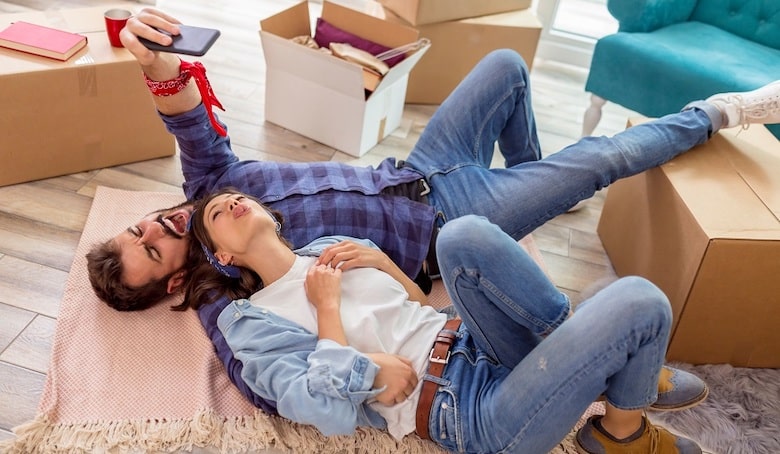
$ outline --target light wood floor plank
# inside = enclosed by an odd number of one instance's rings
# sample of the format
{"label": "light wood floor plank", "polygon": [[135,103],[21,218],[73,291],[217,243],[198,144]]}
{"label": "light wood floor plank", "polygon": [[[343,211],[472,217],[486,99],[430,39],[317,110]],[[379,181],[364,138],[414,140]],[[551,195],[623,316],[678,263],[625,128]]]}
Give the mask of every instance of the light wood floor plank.
{"label": "light wood floor plank", "polygon": [[0,303],[0,355],[5,350],[30,323],[36,316],[35,312],[20,309],[6,304]]}
{"label": "light wood floor plank", "polygon": [[2,303],[51,317],[57,316],[66,281],[68,276],[68,272],[37,263],[9,256],[0,258],[0,299]]}
{"label": "light wood floor plank", "polygon": [[65,191],[55,186],[39,182],[33,182],[22,185],[13,185],[0,188],[0,198],[3,202],[0,210],[5,213],[22,217],[34,221],[44,223],[69,230],[80,231],[83,227],[91,204],[91,200],[69,191]]}
{"label": "light wood floor plank", "polygon": [[0,248],[7,257],[11,256],[67,272],[70,268],[81,231],[67,230],[47,223],[34,221],[21,217],[0,212]]}
{"label": "light wood floor plank", "polygon": [[48,370],[52,342],[55,329],[56,319],[38,314],[33,321],[25,328],[8,348],[0,354],[0,361],[15,365],[27,369],[45,374]]}
{"label": "light wood floor plank", "polygon": [[0,428],[7,430],[31,420],[35,417],[37,407],[43,387],[45,378],[44,374],[36,372],[0,361],[0,410]]}

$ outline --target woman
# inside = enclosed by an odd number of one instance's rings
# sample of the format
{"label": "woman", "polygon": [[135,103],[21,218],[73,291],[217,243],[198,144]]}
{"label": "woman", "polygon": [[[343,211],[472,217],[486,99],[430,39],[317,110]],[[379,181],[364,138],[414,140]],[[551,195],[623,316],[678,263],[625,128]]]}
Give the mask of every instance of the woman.
{"label": "woman", "polygon": [[[236,300],[219,315],[219,327],[237,358],[244,363],[243,379],[260,395],[277,402],[278,414],[296,422],[313,425],[326,435],[353,433],[356,426],[382,427],[398,439],[413,431],[450,451],[546,453],[564,437],[590,404],[603,393],[606,399],[606,416],[593,418],[578,432],[576,442],[581,453],[622,452],[701,453],[696,443],[653,426],[642,413],[655,400],[671,323],[671,311],[666,297],[648,281],[634,277],[619,280],[580,305],[571,318],[568,299],[551,284],[543,272],[513,239],[483,218],[469,215],[446,223],[438,236],[437,254],[445,286],[462,321],[448,322],[446,316],[425,305],[425,295],[381,252],[365,241],[325,238],[294,252],[280,236],[282,218],[245,194],[226,189],[201,201],[191,219],[191,230],[207,258],[190,281],[184,304],[198,302],[215,287],[226,286]],[[678,386],[696,382],[680,374]],[[706,394],[706,386],[699,391],[699,402]]]}

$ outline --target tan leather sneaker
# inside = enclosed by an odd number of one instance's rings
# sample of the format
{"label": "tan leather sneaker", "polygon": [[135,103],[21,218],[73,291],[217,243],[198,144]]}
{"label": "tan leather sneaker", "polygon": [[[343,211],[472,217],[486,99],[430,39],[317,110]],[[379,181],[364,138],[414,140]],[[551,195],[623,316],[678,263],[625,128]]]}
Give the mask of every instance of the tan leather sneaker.
{"label": "tan leather sneaker", "polygon": [[598,421],[603,417],[598,415],[590,417],[586,424],[577,432],[575,440],[576,450],[581,454],[702,454],[701,449],[696,443],[689,439],[675,435],[665,429],[653,425],[643,416],[643,425],[639,432],[625,440],[618,440],[601,429]]}

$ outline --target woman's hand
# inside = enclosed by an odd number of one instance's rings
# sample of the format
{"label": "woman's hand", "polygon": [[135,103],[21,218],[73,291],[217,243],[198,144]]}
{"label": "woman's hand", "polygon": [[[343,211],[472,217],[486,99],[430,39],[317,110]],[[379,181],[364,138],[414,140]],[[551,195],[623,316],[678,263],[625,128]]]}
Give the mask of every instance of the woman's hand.
{"label": "woman's hand", "polygon": [[376,376],[373,385],[374,388],[379,388],[386,387],[386,389],[376,396],[377,401],[385,405],[390,406],[404,401],[412,394],[418,382],[418,378],[410,360],[401,356],[397,355],[382,353],[366,354],[373,362],[379,366],[379,371]]}
{"label": "woman's hand", "polygon": [[304,284],[304,288],[308,299],[317,311],[318,335],[320,339],[329,339],[335,341],[344,346],[348,345],[340,315],[341,293],[341,277],[342,271],[329,266],[316,264],[308,270]]}
{"label": "woman's hand", "polygon": [[317,261],[318,264],[328,265],[345,271],[353,268],[366,267],[370,267],[379,269],[386,272],[388,267],[393,263],[386,254],[380,250],[350,241],[346,240],[325,248]]}
{"label": "woman's hand", "polygon": [[307,296],[310,302],[319,310],[339,309],[341,299],[341,270],[325,265],[319,265],[315,264],[308,271],[304,285]]}
{"label": "woman's hand", "polygon": [[346,240],[325,248],[316,263],[326,265],[345,271],[353,268],[366,267],[372,267],[387,273],[402,285],[408,294],[411,301],[416,301],[423,305],[428,305],[427,297],[412,279],[405,275],[401,269],[381,250]]}

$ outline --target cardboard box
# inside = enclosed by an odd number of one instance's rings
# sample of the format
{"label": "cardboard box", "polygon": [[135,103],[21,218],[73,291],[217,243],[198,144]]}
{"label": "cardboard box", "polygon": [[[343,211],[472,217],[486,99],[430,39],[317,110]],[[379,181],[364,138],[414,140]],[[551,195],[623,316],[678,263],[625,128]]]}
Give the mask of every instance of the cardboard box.
{"label": "cardboard box", "polygon": [[[266,84],[265,119],[271,122],[354,156],[361,156],[400,126],[409,73],[427,50],[427,46],[409,55],[386,74],[374,92],[367,97],[364,88],[362,67],[291,41],[295,36],[313,35],[307,2],[303,2],[262,21],[260,34],[266,62]],[[322,18],[333,25],[363,38],[391,48],[414,42],[418,39],[418,32],[410,27],[394,24],[349,8],[325,1],[322,10]]]}
{"label": "cardboard box", "polygon": [[[431,48],[426,55],[410,73],[405,102],[415,104],[441,104],[477,63],[491,51],[502,48],[514,49],[523,57],[530,69],[534,59],[543,24],[530,9],[454,21],[417,26],[420,36],[431,40]],[[385,8],[384,14],[387,19],[395,23],[405,23],[402,19]]]}
{"label": "cardboard box", "polygon": [[730,363],[735,366],[771,368],[780,367],[780,212],[780,143],[763,126],[753,125],[746,131],[724,130],[710,141],[660,167],[610,185],[598,228],[598,233],[618,275],[639,275],[647,278],[660,287],[672,301],[674,324],[667,359],[696,364]]}
{"label": "cardboard box", "polygon": [[531,6],[532,0],[378,0],[386,7],[411,24],[420,25],[476,17],[504,12],[526,9]]}
{"label": "cardboard box", "polygon": [[93,8],[0,15],[0,29],[19,19],[87,35],[88,45],[65,62],[27,54],[0,47],[0,138],[0,185],[7,185],[171,155],[175,153],[175,140],[165,129],[157,114],[150,94],[143,80],[136,60],[126,50],[112,48],[105,33],[103,15],[108,6]]}

